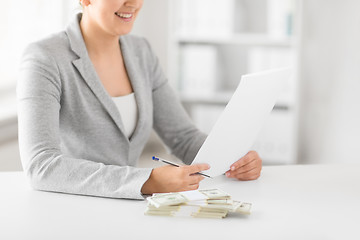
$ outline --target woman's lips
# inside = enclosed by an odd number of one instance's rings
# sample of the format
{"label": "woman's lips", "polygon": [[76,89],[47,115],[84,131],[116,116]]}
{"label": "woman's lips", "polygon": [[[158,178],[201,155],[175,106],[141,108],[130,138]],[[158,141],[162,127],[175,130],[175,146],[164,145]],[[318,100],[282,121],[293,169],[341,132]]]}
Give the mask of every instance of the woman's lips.
{"label": "woman's lips", "polygon": [[130,22],[131,21],[133,17],[133,13],[123,13],[115,12],[116,17],[117,16],[122,20],[126,22]]}

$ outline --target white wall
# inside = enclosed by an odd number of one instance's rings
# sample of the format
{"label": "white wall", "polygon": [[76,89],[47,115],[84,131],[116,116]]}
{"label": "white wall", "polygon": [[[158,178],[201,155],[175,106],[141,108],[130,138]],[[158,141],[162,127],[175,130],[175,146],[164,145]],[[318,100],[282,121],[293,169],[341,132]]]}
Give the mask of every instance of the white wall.
{"label": "white wall", "polygon": [[133,31],[130,33],[146,37],[158,57],[165,74],[168,76],[168,49],[169,21],[169,0],[145,0],[143,7],[137,19]]}
{"label": "white wall", "polygon": [[360,13],[360,0],[304,0],[303,33],[303,47],[302,56],[301,91],[302,107],[300,121],[300,159],[307,163],[342,162],[360,162],[359,150],[360,146]]}

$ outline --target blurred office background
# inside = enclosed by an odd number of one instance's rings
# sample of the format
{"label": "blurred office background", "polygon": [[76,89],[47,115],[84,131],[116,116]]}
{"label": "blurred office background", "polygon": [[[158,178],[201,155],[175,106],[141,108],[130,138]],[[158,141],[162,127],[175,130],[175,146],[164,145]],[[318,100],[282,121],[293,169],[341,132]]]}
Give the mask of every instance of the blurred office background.
{"label": "blurred office background", "polygon": [[[263,157],[265,165],[280,164],[343,163],[360,162],[358,151],[360,144],[360,1],[355,0],[177,0],[145,0],[142,12],[137,21],[133,34],[145,36],[150,42],[159,59],[164,71],[172,85],[178,92],[185,107],[196,125],[205,132],[209,132],[212,126],[230,98],[238,83],[242,74],[264,70],[276,67],[291,66],[295,73],[286,90],[277,103],[253,147]],[[21,170],[21,166],[17,139],[17,120],[15,90],[19,63],[23,49],[28,43],[65,28],[68,23],[80,9],[77,0],[27,0],[9,1],[1,0],[0,33],[0,171],[8,171]],[[153,154],[164,155],[168,154],[158,137],[153,133],[142,157],[141,166],[147,166],[146,159]]]}

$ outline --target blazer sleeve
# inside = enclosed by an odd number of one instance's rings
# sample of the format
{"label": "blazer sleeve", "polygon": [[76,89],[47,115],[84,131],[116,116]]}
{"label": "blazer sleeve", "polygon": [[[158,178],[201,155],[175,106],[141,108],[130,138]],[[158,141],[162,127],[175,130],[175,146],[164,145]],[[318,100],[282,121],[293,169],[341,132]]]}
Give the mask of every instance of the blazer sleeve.
{"label": "blazer sleeve", "polygon": [[27,48],[24,54],[17,86],[18,115],[19,131],[19,146],[23,167],[29,178],[33,188],[40,190],[95,196],[119,198],[144,199],[141,193],[141,187],[149,177],[152,169],[126,166],[107,165],[85,159],[79,159],[64,155],[61,151],[61,143],[59,125],[59,113],[61,106],[61,74],[53,57],[43,47],[33,44]]}
{"label": "blazer sleeve", "polygon": [[180,99],[170,85],[161,68],[158,59],[152,51],[148,43],[149,50],[152,65],[151,70],[151,78],[153,82],[153,88],[152,92],[153,102],[153,115],[154,129],[167,146],[170,148],[171,152],[186,164],[191,164],[200,148],[208,136],[197,129],[189,117],[181,103]]}

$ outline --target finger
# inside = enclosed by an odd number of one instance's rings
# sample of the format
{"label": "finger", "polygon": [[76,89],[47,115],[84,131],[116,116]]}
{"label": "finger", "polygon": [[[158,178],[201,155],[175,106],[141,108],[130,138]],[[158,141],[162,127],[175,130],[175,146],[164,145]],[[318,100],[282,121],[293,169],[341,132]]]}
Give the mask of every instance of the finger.
{"label": "finger", "polygon": [[231,178],[237,178],[238,175],[243,174],[247,174],[245,173],[250,172],[257,168],[255,165],[254,167],[247,169],[249,170],[243,171],[242,168],[238,169],[234,171],[230,171],[226,173],[226,177]]}
{"label": "finger", "polygon": [[186,166],[186,170],[188,174],[192,174],[200,172],[206,170],[207,170],[211,167],[207,164],[196,164],[194,165]]}
{"label": "finger", "polygon": [[[258,171],[259,172],[261,171],[261,167],[260,169],[257,165],[249,165],[249,164],[245,166],[235,170],[236,171],[230,171],[227,173],[226,174],[227,177],[232,178],[237,178],[237,176],[241,174],[245,174],[249,172],[251,173],[255,170],[254,169]],[[246,170],[245,168],[246,166]]]}
{"label": "finger", "polygon": [[249,151],[247,154],[237,161],[230,166],[230,170],[234,171],[234,170],[243,166],[254,160],[254,159],[259,158],[257,152],[253,151]]}
{"label": "finger", "polygon": [[239,173],[235,175],[235,179],[236,178],[240,180],[250,180],[258,178],[260,175],[260,170],[259,168],[255,168],[251,170],[243,173]]}
{"label": "finger", "polygon": [[198,174],[194,174],[194,175],[189,176],[188,181],[188,185],[199,184],[199,182],[203,180],[204,178],[204,177]]}
{"label": "finger", "polygon": [[260,165],[257,160],[254,160],[245,165],[233,171],[231,171],[231,174],[235,175],[238,174],[247,172],[251,170],[260,166]]}
{"label": "finger", "polygon": [[238,168],[237,168],[232,171],[231,170],[229,171],[234,172],[240,170],[242,171],[240,172],[245,172],[251,169],[255,166],[261,168],[262,166],[262,160],[256,152],[254,152],[250,154],[250,157],[255,157],[253,158],[249,158],[247,159],[247,163]]}
{"label": "finger", "polygon": [[237,174],[244,173],[249,171],[255,168],[259,168],[262,165],[255,160],[243,166],[232,171],[233,170],[230,170],[226,172],[226,176],[232,178],[236,177]]}
{"label": "finger", "polygon": [[199,188],[199,184],[191,184],[193,185],[189,185],[185,188],[186,190],[185,191],[197,190]]}
{"label": "finger", "polygon": [[238,180],[244,181],[255,180],[259,178],[260,176],[260,174],[256,174],[258,175],[249,176],[245,178],[246,177],[235,178]]}

